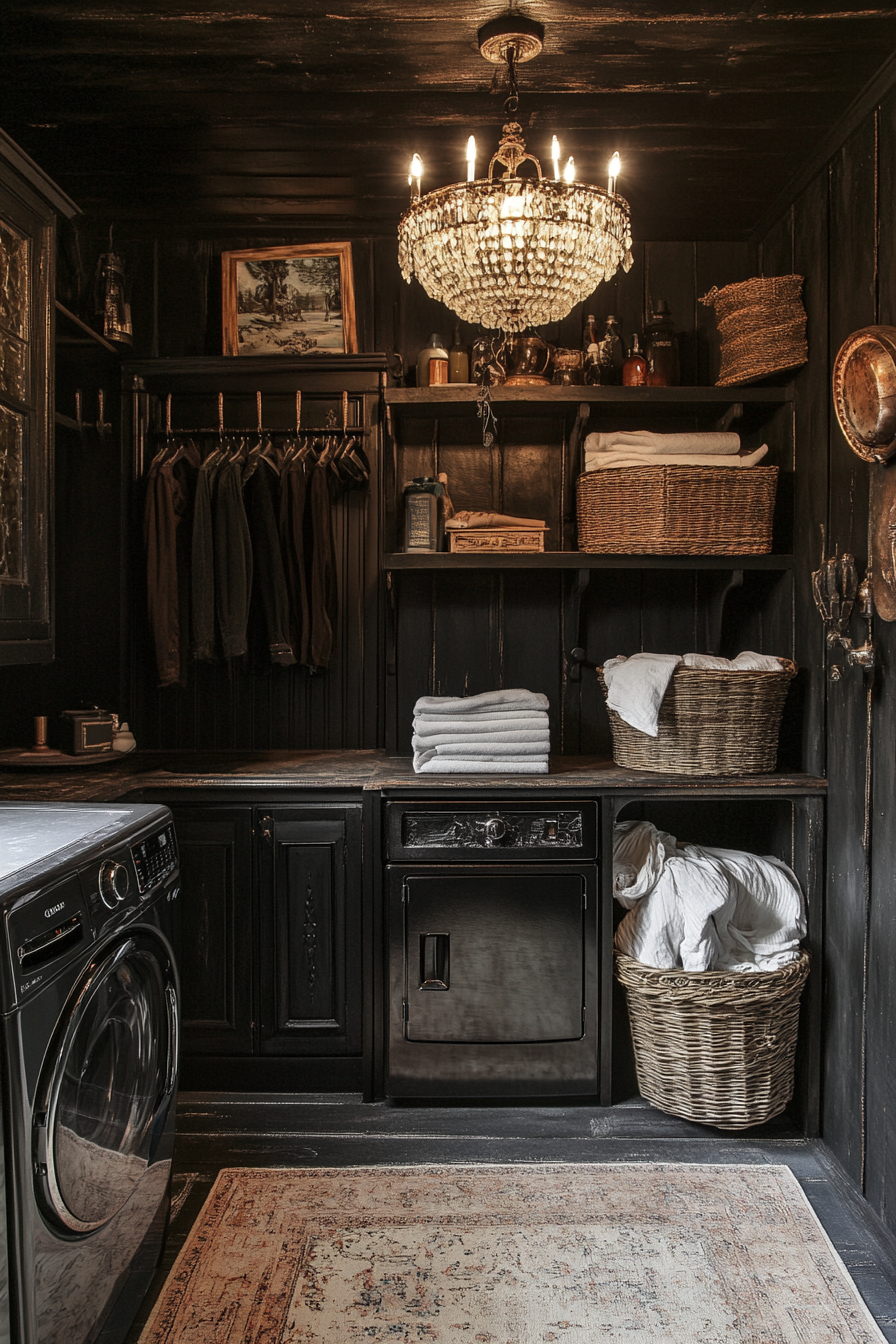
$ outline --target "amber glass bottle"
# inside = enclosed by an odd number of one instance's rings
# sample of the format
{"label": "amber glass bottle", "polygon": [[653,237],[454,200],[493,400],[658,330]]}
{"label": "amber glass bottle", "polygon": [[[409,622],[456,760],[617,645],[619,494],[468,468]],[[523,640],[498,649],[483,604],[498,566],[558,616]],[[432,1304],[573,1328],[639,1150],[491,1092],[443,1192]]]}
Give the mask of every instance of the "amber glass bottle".
{"label": "amber glass bottle", "polygon": [[647,361],[639,346],[638,335],[634,334],[632,340],[632,347],[622,369],[622,385],[627,386],[643,386],[647,384],[647,376],[648,370]]}

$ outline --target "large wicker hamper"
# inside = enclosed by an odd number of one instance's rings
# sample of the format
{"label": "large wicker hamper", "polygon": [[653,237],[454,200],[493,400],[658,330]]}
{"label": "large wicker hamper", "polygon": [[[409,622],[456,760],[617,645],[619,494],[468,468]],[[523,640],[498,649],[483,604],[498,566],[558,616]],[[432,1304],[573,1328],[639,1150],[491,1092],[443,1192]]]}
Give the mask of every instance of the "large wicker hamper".
{"label": "large wicker hamper", "polygon": [[659,970],[616,952],[616,974],[626,993],[640,1094],[661,1110],[686,1119],[736,1131],[758,1125],[783,1112],[792,1096],[800,998],[809,969],[809,954],[804,950],[797,960],[776,971],[744,973]]}
{"label": "large wicker hamper", "polygon": [[[658,713],[658,735],[655,739],[628,724],[613,710],[608,708],[615,763],[625,768],[684,775],[729,775],[769,773],[775,769],[781,718],[789,686],[797,670],[791,660],[781,659],[781,672],[690,668],[676,667]],[[606,697],[603,667],[597,668],[597,676]]]}

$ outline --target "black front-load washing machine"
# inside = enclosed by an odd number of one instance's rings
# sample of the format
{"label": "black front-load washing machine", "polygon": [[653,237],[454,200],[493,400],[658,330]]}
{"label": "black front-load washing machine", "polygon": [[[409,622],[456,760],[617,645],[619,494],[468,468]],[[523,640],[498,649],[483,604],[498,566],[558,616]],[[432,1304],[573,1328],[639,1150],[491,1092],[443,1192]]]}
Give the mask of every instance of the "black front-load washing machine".
{"label": "black front-load washing machine", "polygon": [[160,1259],[167,1222],[178,1052],[178,982],[171,937],[179,887],[177,849],[171,814],[161,806],[0,803],[0,986],[2,1022],[4,1190],[0,1235],[5,1234],[0,1277],[0,1344],[121,1344]]}

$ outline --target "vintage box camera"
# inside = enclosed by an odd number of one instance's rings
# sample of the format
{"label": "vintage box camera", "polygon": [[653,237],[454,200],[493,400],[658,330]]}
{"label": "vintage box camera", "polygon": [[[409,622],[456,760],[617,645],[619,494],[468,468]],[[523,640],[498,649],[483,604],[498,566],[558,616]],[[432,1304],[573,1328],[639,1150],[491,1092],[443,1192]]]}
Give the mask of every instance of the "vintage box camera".
{"label": "vintage box camera", "polygon": [[92,709],[64,711],[61,715],[60,744],[61,750],[75,755],[111,752],[114,729],[114,720],[112,714],[99,709]]}

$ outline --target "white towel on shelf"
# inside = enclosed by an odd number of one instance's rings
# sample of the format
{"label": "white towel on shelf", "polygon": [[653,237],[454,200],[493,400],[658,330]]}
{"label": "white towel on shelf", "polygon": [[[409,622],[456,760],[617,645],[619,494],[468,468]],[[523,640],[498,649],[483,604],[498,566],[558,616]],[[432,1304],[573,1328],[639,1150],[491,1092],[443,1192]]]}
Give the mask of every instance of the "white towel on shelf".
{"label": "white towel on shelf", "polygon": [[614,831],[614,888],[617,899],[629,910],[616,931],[616,948],[646,965],[662,969],[751,971],[774,970],[796,959],[806,926],[802,894],[797,879],[786,864],[774,857],[761,857],[745,852],[684,844],[645,821],[622,823]]}
{"label": "white towel on shelf", "polygon": [[514,775],[519,774],[547,774],[549,770],[548,760],[539,758],[496,761],[481,759],[460,759],[437,756],[415,767],[416,772],[421,773]]}
{"label": "white towel on shelf", "polygon": [[448,736],[441,738],[431,738],[421,737],[416,734],[412,735],[412,746],[415,751],[436,751],[449,754],[457,750],[473,754],[499,754],[503,752],[511,754],[531,754],[548,751],[550,747],[550,738],[547,732],[529,735],[523,739],[519,737],[506,737],[502,735],[487,735],[478,737]]}
{"label": "white towel on shelf", "polygon": [[585,452],[585,471],[645,466],[689,466],[744,469],[757,465],[768,453],[768,446],[764,444],[751,453],[725,456],[705,454],[666,453],[666,454],[629,451],[599,452]]}
{"label": "white towel on shelf", "polygon": [[548,697],[542,694],[522,689],[505,689],[487,692],[467,697],[454,697],[426,696],[419,698],[414,707],[414,715],[444,714],[452,716],[476,713],[486,709],[492,711],[497,707],[511,709],[517,712],[524,710],[534,711],[538,710],[547,711],[549,707]]}
{"label": "white towel on shelf", "polygon": [[453,719],[435,716],[415,716],[413,722],[415,732],[419,737],[452,735],[481,736],[500,734],[508,740],[517,734],[548,731],[548,717],[546,713],[541,713],[509,718],[476,716],[475,720]]}
{"label": "white towel on shelf", "polygon": [[603,673],[607,691],[607,703],[627,724],[652,737],[658,736],[658,717],[661,704],[674,671],[681,661],[681,656],[644,653],[639,653],[627,658],[621,656],[604,662]]}
{"label": "white towel on shelf", "polygon": [[435,747],[416,738],[412,743],[416,755],[440,755],[460,757],[464,756],[485,759],[499,759],[520,756],[545,756],[549,754],[550,748],[549,738],[544,737],[539,742],[487,744],[459,741],[443,744]]}
{"label": "white towel on shelf", "polygon": [[651,454],[667,454],[671,453],[727,455],[737,454],[740,449],[740,435],[729,431],[700,431],[663,434],[645,430],[631,431],[618,431],[594,432],[587,435],[584,442],[585,452],[603,453],[624,450],[631,450]]}

